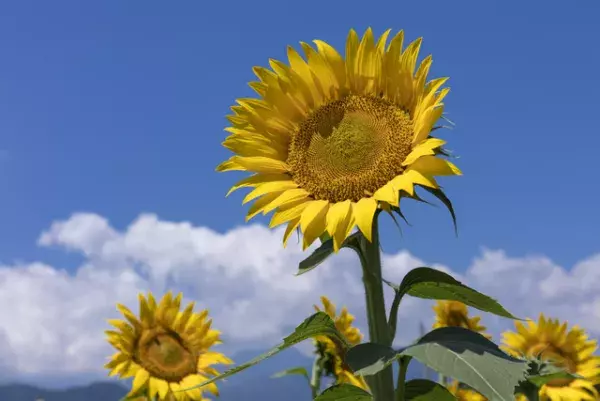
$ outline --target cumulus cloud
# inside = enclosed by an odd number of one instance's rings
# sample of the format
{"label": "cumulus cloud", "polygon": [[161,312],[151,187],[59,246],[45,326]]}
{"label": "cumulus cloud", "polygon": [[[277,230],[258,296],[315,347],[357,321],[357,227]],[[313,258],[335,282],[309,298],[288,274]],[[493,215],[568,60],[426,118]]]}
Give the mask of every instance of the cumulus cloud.
{"label": "cumulus cloud", "polygon": [[[0,302],[8,307],[0,308],[0,370],[11,375],[84,375],[98,378],[106,375],[101,366],[112,350],[104,341],[103,330],[108,329],[105,319],[119,317],[114,307],[117,301],[137,310],[137,293],[151,290],[160,295],[167,290],[183,291],[186,301],[196,301],[198,308],[209,308],[216,328],[222,331],[225,342],[221,349],[232,354],[242,350],[262,351],[275,344],[306,316],[312,313],[312,306],[324,293],[338,304],[345,304],[356,315],[358,325],[367,333],[360,269],[354,253],[344,249],[309,274],[294,277],[298,262],[306,255],[292,239],[286,250],[281,247],[282,232],[257,225],[244,226],[221,233],[185,222],[160,221],[156,215],[143,214],[124,231],[115,230],[101,215],[79,213],[54,224],[39,237],[38,245],[56,247],[81,253],[86,259],[76,271],[69,272],[38,262],[0,267]],[[484,249],[467,270],[459,274],[447,266],[436,266],[477,289],[500,300],[503,305],[518,316],[535,318],[541,312],[582,325],[597,336],[600,331],[600,255],[589,257],[567,270],[543,256],[510,257],[502,250]],[[412,323],[402,328],[398,342],[404,344],[418,336],[418,324],[421,320],[428,326],[432,323],[431,302],[408,298],[401,307],[400,318]],[[428,263],[405,251],[383,256],[384,274],[387,279],[398,282],[411,269]],[[484,321],[495,336],[513,324],[508,320],[486,315]],[[388,302],[393,294],[387,292]]]}

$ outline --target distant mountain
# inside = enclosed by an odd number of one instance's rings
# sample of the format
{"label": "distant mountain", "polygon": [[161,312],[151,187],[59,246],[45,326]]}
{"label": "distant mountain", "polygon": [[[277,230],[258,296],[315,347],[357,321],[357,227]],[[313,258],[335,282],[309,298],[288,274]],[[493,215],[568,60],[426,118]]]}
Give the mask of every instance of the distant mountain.
{"label": "distant mountain", "polygon": [[[298,366],[303,366],[310,370],[312,360],[294,349],[290,349],[272,358],[242,372],[219,384],[221,394],[218,401],[278,401],[282,400],[291,401],[310,401],[310,391],[305,379],[300,376],[293,376],[276,379],[270,378],[273,374],[285,369]],[[75,387],[59,390],[49,390],[23,384],[12,384],[0,386],[0,401],[35,401],[39,399],[46,401],[118,401],[128,392],[127,388],[120,382],[102,382],[80,387]],[[407,375],[408,379],[424,377],[424,367],[413,360],[410,365]],[[236,362],[242,363],[253,358],[259,352],[245,352],[235,356]],[[430,376],[434,381],[436,376]]]}

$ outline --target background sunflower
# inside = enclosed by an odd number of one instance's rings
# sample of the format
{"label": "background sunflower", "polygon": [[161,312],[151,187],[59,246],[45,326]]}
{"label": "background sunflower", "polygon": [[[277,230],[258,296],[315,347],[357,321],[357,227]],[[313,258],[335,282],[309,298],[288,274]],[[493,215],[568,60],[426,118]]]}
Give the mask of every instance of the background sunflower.
{"label": "background sunflower", "polygon": [[212,329],[207,310],[197,313],[193,313],[194,303],[189,303],[184,310],[180,312],[181,292],[174,299],[170,291],[157,303],[151,292],[146,298],[139,293],[140,317],[138,318],[124,305],[118,304],[117,309],[124,315],[125,320],[109,320],[110,324],[118,329],[106,331],[108,342],[118,350],[104,367],[110,370],[109,375],[117,375],[122,378],[133,377],[133,384],[128,396],[157,397],[159,401],[168,401],[209,400],[203,396],[206,390],[218,396],[217,386],[213,383],[201,388],[187,389],[203,382],[210,376],[219,374],[211,365],[218,364],[229,364],[234,363],[221,353],[208,351],[214,345],[220,343],[219,331]]}
{"label": "background sunflower", "polygon": [[561,322],[556,319],[548,319],[541,313],[537,323],[530,320],[525,324],[515,321],[516,332],[508,331],[503,334],[503,349],[512,356],[538,357],[543,360],[549,361],[571,373],[579,375],[582,379],[555,379],[540,388],[540,400],[596,400],[600,398],[597,389],[593,386],[600,381],[600,357],[594,355],[598,347],[597,341],[589,339],[585,331],[577,326],[573,326],[569,331],[566,322]]}
{"label": "background sunflower", "polygon": [[402,30],[387,43],[390,29],[376,40],[370,27],[361,39],[354,30],[350,30],[346,43],[345,60],[331,45],[315,39],[315,49],[306,43],[300,43],[306,59],[290,46],[287,50],[289,64],[270,59],[270,69],[255,67],[254,72],[260,81],[249,83],[260,97],[238,99],[228,119],[232,125],[225,129],[230,135],[222,144],[236,154],[218,166],[217,171],[246,171],[254,174],[234,185],[228,193],[245,186],[254,188],[244,199],[243,203],[254,201],[247,215],[247,220],[260,213],[274,212],[269,226],[287,225],[283,240],[285,245],[292,231],[299,228],[303,234],[304,249],[325,232],[332,236],[336,252],[355,226],[371,241],[373,218],[378,207],[398,207],[400,196],[414,197],[416,184],[432,190],[439,196],[443,196],[434,176],[461,175],[458,168],[440,156],[445,141],[430,136],[433,127],[442,115],[448,88],[442,88],[448,78],[440,78],[427,82],[427,77],[432,61],[431,56],[426,57],[415,71],[422,39],[412,42],[403,50],[404,35]]}
{"label": "background sunflower", "polygon": [[[347,383],[364,389],[369,390],[368,386],[363,377],[355,375],[347,365],[345,361],[345,356],[343,351],[337,343],[327,336],[316,336],[314,341],[317,352],[325,362],[324,366],[324,374],[335,378],[336,384]],[[336,306],[326,297],[322,295],[321,299],[324,308],[323,311],[329,315],[333,320],[338,331],[343,334],[350,345],[356,345],[360,343],[363,337],[358,328],[352,326],[355,317],[348,313],[347,308],[343,307],[339,315],[336,315]],[[315,305],[314,307],[316,311],[322,311],[319,306]]]}
{"label": "background sunflower", "polygon": [[469,317],[468,307],[464,303],[457,301],[437,301],[433,307],[435,314],[435,321],[432,328],[451,327],[462,327],[479,333],[485,336],[486,338],[491,339],[491,335],[485,333],[486,327],[480,324],[481,317],[477,316]]}

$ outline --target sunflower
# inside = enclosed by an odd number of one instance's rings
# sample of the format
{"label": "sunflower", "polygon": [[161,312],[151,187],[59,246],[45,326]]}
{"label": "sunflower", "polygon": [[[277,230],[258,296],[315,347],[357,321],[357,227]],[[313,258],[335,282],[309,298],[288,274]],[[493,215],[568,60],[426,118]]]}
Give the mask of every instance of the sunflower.
{"label": "sunflower", "polygon": [[433,308],[435,312],[436,318],[433,328],[450,327],[462,327],[479,333],[485,336],[486,338],[491,339],[490,335],[485,333],[486,327],[480,324],[481,317],[477,316],[470,318],[468,312],[468,308],[464,303],[457,301],[437,301]]}
{"label": "sunflower", "polygon": [[461,388],[458,381],[453,381],[451,384],[447,385],[448,390],[456,397],[457,401],[488,401],[485,397],[479,393],[471,389]]}
{"label": "sunflower", "polygon": [[140,317],[138,318],[124,305],[118,304],[117,308],[124,316],[126,320],[113,319],[108,322],[118,329],[106,331],[108,342],[118,350],[104,367],[110,370],[109,376],[117,375],[122,378],[134,377],[132,388],[128,396],[147,396],[150,400],[157,396],[162,401],[209,400],[203,396],[204,389],[218,396],[218,389],[214,383],[201,388],[187,389],[208,380],[209,376],[218,375],[217,370],[210,365],[217,364],[229,364],[234,363],[221,353],[209,351],[210,347],[220,343],[220,332],[211,328],[211,320],[207,320],[208,310],[197,313],[193,313],[194,303],[190,303],[184,310],[180,312],[181,292],[174,299],[170,291],[157,303],[151,292],[146,298],[139,293]]}
{"label": "sunflower", "polygon": [[[343,352],[337,343],[327,336],[316,336],[314,340],[317,352],[325,360],[325,375],[334,377],[337,384],[347,383],[364,389],[368,391],[369,389],[363,377],[355,375],[345,363]],[[350,345],[356,345],[360,343],[363,337],[358,328],[351,326],[354,320],[354,316],[347,312],[347,308],[343,307],[339,315],[336,315],[336,307],[326,296],[320,297],[324,307],[324,312],[328,314],[334,322],[336,328],[346,339]],[[322,310],[315,304],[316,311]]]}
{"label": "sunflower", "polygon": [[566,370],[570,373],[580,375],[582,379],[555,379],[540,388],[540,400],[595,400],[599,397],[598,392],[593,386],[599,382],[600,376],[600,357],[593,355],[598,348],[597,341],[589,339],[584,330],[577,326],[567,329],[567,323],[562,323],[554,319],[548,319],[541,313],[537,324],[529,319],[526,325],[520,322],[515,322],[516,332],[507,331],[503,335],[503,349],[508,353],[514,356],[530,357],[538,357],[543,360],[550,361],[555,365]]}
{"label": "sunflower", "polygon": [[249,84],[260,98],[239,98],[228,119],[231,125],[225,129],[229,135],[222,145],[236,154],[217,167],[217,171],[246,171],[254,174],[234,184],[228,194],[242,187],[253,187],[242,203],[254,201],[245,220],[274,211],[269,227],[287,224],[283,239],[284,247],[292,231],[299,229],[303,235],[303,248],[307,247],[325,232],[332,237],[335,252],[356,226],[371,242],[373,218],[378,208],[396,211],[401,197],[416,197],[415,185],[441,192],[434,176],[461,175],[460,169],[438,155],[445,154],[441,147],[446,143],[430,135],[443,112],[443,100],[450,90],[443,87],[448,78],[439,78],[426,82],[432,60],[431,56],[426,57],[415,71],[422,39],[412,42],[403,50],[404,33],[400,30],[387,45],[390,29],[376,40],[370,27],[361,39],[354,30],[350,30],[346,44],[345,59],[330,45],[320,40],[314,40],[315,48],[306,43],[301,43],[306,60],[290,46],[287,50],[289,64],[270,59],[270,69],[255,66],[254,71],[259,80]]}

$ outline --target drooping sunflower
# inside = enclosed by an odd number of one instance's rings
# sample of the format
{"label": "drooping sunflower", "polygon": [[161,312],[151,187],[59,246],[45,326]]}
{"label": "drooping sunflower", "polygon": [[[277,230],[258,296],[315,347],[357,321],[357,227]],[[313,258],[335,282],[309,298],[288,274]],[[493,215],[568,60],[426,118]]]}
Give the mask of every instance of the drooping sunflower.
{"label": "drooping sunflower", "polygon": [[556,319],[548,319],[541,313],[538,322],[529,320],[526,325],[520,322],[515,322],[516,332],[510,331],[503,333],[503,350],[512,355],[532,358],[537,357],[543,360],[550,361],[555,365],[571,373],[579,375],[582,379],[556,379],[544,385],[540,390],[540,400],[596,400],[599,396],[594,385],[600,382],[600,357],[594,355],[598,348],[597,341],[591,340],[582,328],[574,325],[569,331],[566,322],[562,323]]}
{"label": "drooping sunflower", "polygon": [[467,306],[463,303],[458,301],[437,301],[433,307],[436,319],[433,328],[450,327],[462,327],[479,333],[490,339],[490,335],[485,333],[486,327],[480,324],[481,317],[477,316],[470,318]]}
{"label": "drooping sunflower", "polygon": [[209,350],[213,345],[221,343],[219,331],[212,329],[207,309],[195,314],[193,302],[180,312],[182,296],[181,292],[175,297],[169,292],[157,303],[151,292],[146,298],[143,294],[139,294],[140,317],[138,318],[124,305],[118,304],[117,309],[124,315],[125,320],[112,319],[108,322],[118,329],[106,331],[108,342],[118,350],[104,367],[110,370],[109,376],[117,375],[122,378],[134,377],[132,387],[128,396],[147,396],[150,400],[157,396],[159,401],[169,401],[210,400],[204,397],[206,390],[218,396],[217,386],[213,383],[201,388],[185,390],[206,381],[211,376],[219,374],[212,365],[234,363],[223,354]]}
{"label": "drooping sunflower", "polygon": [[458,401],[488,401],[485,397],[479,393],[471,389],[461,388],[458,381],[454,381],[447,386],[448,390],[455,396]]}
{"label": "drooping sunflower", "polygon": [[315,40],[316,49],[305,43],[300,43],[307,60],[291,47],[287,48],[288,64],[270,59],[270,69],[255,66],[254,71],[259,81],[249,83],[260,97],[238,99],[228,119],[232,125],[225,129],[230,134],[223,145],[236,154],[217,167],[217,171],[246,171],[254,174],[234,184],[229,193],[243,187],[255,188],[245,197],[243,204],[255,200],[248,213],[246,221],[260,213],[274,212],[270,224],[271,228],[288,223],[283,239],[285,245],[291,233],[298,228],[303,234],[303,247],[308,247],[317,238],[327,232],[333,239],[335,252],[356,226],[371,241],[373,218],[378,208],[395,211],[401,197],[415,197],[415,185],[441,192],[434,176],[461,175],[460,169],[442,157],[444,141],[430,135],[442,115],[448,88],[442,88],[448,78],[439,78],[426,82],[432,60],[431,56],[426,57],[415,71],[422,39],[412,42],[403,50],[404,33],[400,30],[387,45],[390,29],[376,40],[370,27],[361,39],[354,30],[350,30],[346,43],[345,59],[330,45],[320,40]]}
{"label": "drooping sunflower", "polygon": [[[326,336],[316,336],[314,341],[317,353],[321,355],[326,362],[325,367],[325,375],[334,377],[337,384],[347,383],[359,387],[368,391],[369,389],[363,377],[355,375],[350,369],[345,362],[345,356],[337,343]],[[339,315],[336,315],[336,306],[326,297],[322,295],[321,299],[324,309],[323,311],[331,317],[338,331],[343,334],[350,345],[356,345],[360,343],[363,337],[358,328],[352,326],[355,317],[349,313],[346,307],[343,307]],[[315,311],[322,311],[319,306],[315,305]]]}

